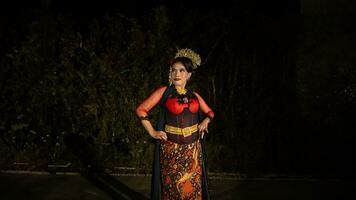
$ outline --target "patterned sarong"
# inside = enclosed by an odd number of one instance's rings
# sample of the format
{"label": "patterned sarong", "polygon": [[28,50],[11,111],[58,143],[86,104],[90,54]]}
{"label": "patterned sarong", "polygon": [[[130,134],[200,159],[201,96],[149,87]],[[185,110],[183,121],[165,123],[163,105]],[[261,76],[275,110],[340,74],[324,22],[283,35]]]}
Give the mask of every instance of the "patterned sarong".
{"label": "patterned sarong", "polygon": [[162,141],[160,155],[161,172],[163,195],[163,200],[198,200],[202,199],[202,190],[201,179],[202,171],[201,167],[202,161],[202,156],[201,145],[199,140],[189,144],[179,144],[169,141]]}

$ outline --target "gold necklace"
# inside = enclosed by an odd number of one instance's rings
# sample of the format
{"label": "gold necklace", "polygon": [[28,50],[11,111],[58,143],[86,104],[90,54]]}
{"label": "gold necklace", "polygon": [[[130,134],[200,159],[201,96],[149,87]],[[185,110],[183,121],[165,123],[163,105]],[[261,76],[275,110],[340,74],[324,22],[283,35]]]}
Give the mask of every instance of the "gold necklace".
{"label": "gold necklace", "polygon": [[184,94],[186,94],[187,90],[181,87],[176,87],[177,93],[181,95]]}

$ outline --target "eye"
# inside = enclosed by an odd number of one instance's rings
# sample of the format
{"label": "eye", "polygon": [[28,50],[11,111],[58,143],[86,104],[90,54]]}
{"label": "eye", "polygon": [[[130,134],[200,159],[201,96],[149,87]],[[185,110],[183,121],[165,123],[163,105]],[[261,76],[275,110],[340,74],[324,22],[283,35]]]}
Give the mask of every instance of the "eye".
{"label": "eye", "polygon": [[185,69],[180,69],[180,72],[185,72]]}

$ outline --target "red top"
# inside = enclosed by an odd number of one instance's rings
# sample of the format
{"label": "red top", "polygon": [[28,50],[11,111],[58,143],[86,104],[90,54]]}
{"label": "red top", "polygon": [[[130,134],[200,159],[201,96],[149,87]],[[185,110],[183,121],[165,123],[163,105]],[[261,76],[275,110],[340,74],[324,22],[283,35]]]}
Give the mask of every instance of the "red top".
{"label": "red top", "polygon": [[[205,102],[201,96],[197,93],[193,92],[197,98],[197,100],[193,98],[189,99],[189,103],[183,103],[181,104],[177,102],[177,98],[167,98],[166,105],[167,108],[171,113],[176,114],[180,114],[186,107],[188,108],[190,112],[195,113],[197,112],[199,107],[205,115],[212,119],[214,117],[214,113],[211,109]],[[151,95],[138,106],[136,110],[136,114],[140,117],[143,117],[148,116],[148,112],[155,106],[159,103],[167,86],[163,86],[154,91]]]}
{"label": "red top", "polygon": [[189,99],[189,103],[178,103],[178,98],[176,97],[174,98],[167,98],[166,105],[167,109],[172,113],[177,115],[183,112],[184,108],[188,108],[191,113],[195,113],[198,111],[199,107],[199,103],[197,99],[191,98]]}

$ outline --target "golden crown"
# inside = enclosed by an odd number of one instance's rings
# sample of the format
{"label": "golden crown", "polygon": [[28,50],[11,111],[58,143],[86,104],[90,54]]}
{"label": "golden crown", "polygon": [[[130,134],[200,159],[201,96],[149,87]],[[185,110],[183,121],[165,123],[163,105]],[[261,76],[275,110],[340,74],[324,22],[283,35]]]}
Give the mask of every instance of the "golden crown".
{"label": "golden crown", "polygon": [[183,48],[185,49],[179,49],[175,56],[175,58],[180,57],[184,57],[188,58],[192,61],[193,67],[193,69],[196,69],[199,65],[200,67],[201,61],[201,59],[199,55],[192,50],[187,48]]}

